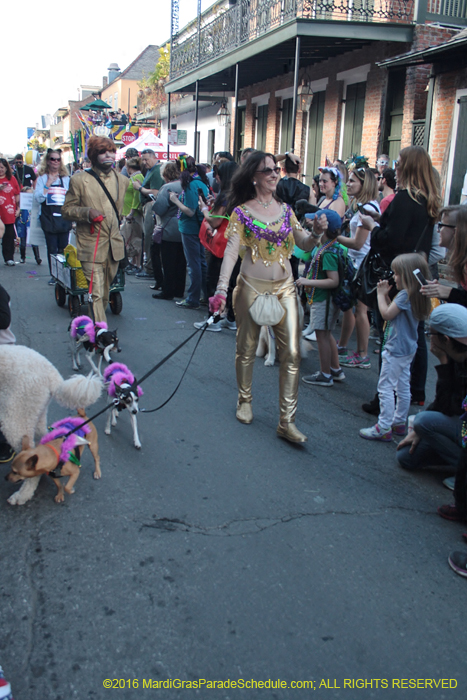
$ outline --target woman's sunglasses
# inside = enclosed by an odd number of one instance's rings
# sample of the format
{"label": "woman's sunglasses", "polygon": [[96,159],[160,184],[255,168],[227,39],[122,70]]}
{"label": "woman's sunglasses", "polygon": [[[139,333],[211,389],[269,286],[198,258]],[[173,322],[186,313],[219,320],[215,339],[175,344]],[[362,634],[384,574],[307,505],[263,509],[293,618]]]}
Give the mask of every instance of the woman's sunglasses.
{"label": "woman's sunglasses", "polygon": [[60,158],[55,158],[51,157],[48,159],[50,163],[52,161],[56,162],[60,162]]}
{"label": "woman's sunglasses", "polygon": [[273,173],[278,174],[281,172],[281,167],[277,166],[273,168],[268,167],[261,170],[256,171],[257,173],[261,173],[267,175],[269,175]]}

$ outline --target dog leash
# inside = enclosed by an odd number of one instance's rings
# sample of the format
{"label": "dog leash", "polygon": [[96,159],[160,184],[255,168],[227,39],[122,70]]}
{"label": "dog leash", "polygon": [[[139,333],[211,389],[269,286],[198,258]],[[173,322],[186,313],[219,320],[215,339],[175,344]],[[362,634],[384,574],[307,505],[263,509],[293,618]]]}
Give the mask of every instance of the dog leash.
{"label": "dog leash", "polygon": [[[178,390],[192,360],[196,350],[208,326],[214,323],[214,317],[217,315],[215,314],[208,319],[200,329],[198,329],[180,344],[148,372],[139,380],[135,380],[137,384],[141,384],[145,380],[164,364],[196,335],[201,332],[200,336],[191,355],[188,363],[176,388],[169,398],[161,405],[154,409],[147,410],[142,408],[139,412],[151,413],[161,409],[171,400]],[[116,407],[115,399],[100,411],[89,418],[78,426],[68,432],[64,437],[66,438],[110,409]]]}
{"label": "dog leash", "polygon": [[90,233],[94,235],[95,228],[94,223],[99,224],[97,236],[93,258],[93,262],[90,281],[88,291],[88,308],[90,312],[90,316],[95,324],[95,319],[94,315],[92,297],[93,280],[95,264],[95,260],[97,252],[101,230],[102,224],[104,217],[101,215],[92,220],[90,228]]}
{"label": "dog leash", "polygon": [[152,413],[158,411],[168,404],[177,392],[190,365],[197,348],[209,324],[207,320],[203,327],[199,329],[193,334],[177,348],[173,351],[149,372],[139,383],[140,383],[158,369],[163,364],[195,335],[201,329],[201,333],[197,341],[184,371],[175,389],[166,401],[154,409],[140,409],[140,413]]}

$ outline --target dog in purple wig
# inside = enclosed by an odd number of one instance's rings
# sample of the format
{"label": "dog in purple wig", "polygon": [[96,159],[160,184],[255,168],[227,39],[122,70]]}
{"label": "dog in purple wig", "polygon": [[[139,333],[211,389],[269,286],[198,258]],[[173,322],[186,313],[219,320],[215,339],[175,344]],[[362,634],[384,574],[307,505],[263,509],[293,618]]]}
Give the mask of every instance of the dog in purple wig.
{"label": "dog in purple wig", "polygon": [[133,441],[136,449],[141,449],[141,443],[139,438],[137,426],[138,400],[143,393],[142,389],[138,386],[134,376],[127,366],[121,363],[111,363],[104,371],[104,379],[109,399],[115,406],[110,410],[105,430],[105,435],[110,435],[112,426],[116,426],[118,413],[125,409],[128,409],[130,416],[133,432]]}
{"label": "dog in purple wig", "polygon": [[[103,356],[107,363],[111,363],[110,352],[113,351],[121,352],[118,343],[117,331],[109,331],[107,323],[103,322],[93,322],[90,317],[83,315],[73,319],[70,325],[71,349],[73,370],[78,371],[81,367],[79,356],[82,347],[87,352],[86,356],[92,367],[95,372],[100,375],[100,370]],[[93,359],[95,355],[99,355],[99,362],[97,368]]]}

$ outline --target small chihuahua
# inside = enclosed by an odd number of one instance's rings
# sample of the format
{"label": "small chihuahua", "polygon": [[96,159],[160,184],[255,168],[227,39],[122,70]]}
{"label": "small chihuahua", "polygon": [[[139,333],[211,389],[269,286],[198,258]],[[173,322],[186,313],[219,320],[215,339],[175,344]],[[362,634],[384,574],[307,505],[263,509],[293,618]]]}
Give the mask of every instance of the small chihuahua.
{"label": "small chihuahua", "polygon": [[[27,436],[23,437],[22,450],[14,459],[11,466],[11,471],[5,478],[12,483],[47,474],[53,479],[57,487],[57,494],[54,499],[56,503],[64,502],[64,493],[74,494],[74,485],[79,477],[81,454],[88,444],[95,463],[94,479],[101,479],[100,459],[98,452],[98,438],[97,431],[92,422],[82,425],[87,419],[84,409],[78,409],[78,417],[70,417],[53,424],[51,432],[42,438],[41,443],[35,447],[31,447]],[[67,437],[66,433],[81,425],[78,431]],[[65,487],[61,479],[65,476],[69,477]]]}

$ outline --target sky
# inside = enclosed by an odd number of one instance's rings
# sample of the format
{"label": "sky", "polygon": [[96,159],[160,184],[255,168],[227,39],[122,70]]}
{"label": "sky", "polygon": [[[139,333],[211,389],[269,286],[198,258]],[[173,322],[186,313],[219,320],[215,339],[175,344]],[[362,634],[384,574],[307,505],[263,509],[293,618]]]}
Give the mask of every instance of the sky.
{"label": "sky", "polygon": [[[83,4],[71,3],[66,0],[53,4],[39,5],[36,0],[24,0],[10,4],[4,12],[3,37],[3,60],[8,65],[2,70],[0,124],[0,154],[13,155],[26,147],[28,126],[35,127],[41,115],[52,114],[70,99],[77,99],[79,85],[101,85],[110,63],[117,62],[122,71],[150,44],[161,45],[170,38],[170,0],[161,0],[157,3],[130,3],[119,0],[108,2],[98,0]],[[180,29],[197,15],[197,0],[180,0]],[[213,4],[213,0],[202,0],[202,11]]]}

